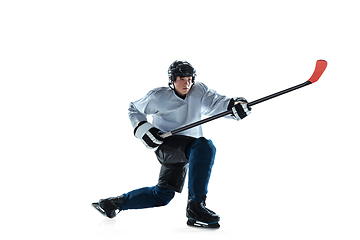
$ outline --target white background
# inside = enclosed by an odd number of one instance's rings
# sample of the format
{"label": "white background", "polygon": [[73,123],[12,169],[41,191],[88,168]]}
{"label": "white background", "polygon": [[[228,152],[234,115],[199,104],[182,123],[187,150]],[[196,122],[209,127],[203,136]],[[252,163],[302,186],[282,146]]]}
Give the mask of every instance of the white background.
{"label": "white background", "polygon": [[[166,239],[308,239],[360,239],[359,146],[359,41],[359,2],[349,0],[261,1],[88,1],[1,1],[0,6],[0,83],[1,231],[1,239],[123,239],[128,237]],[[219,93],[232,97],[242,96],[251,101],[306,81],[311,76],[317,59],[328,60],[328,68],[318,82],[312,85],[253,107],[252,115],[240,122],[221,119],[203,125],[205,136],[212,139],[217,148],[217,155],[210,184],[207,205],[221,216],[221,228],[216,231],[187,228],[185,213],[187,190],[177,195],[167,207],[125,211],[113,220],[105,219],[89,205],[101,198],[116,196],[133,189],[156,184],[160,166],[153,152],[147,149],[134,136],[126,113],[129,102],[138,99],[155,87],[166,86],[168,66],[175,60],[188,60],[196,69],[200,80]]]}

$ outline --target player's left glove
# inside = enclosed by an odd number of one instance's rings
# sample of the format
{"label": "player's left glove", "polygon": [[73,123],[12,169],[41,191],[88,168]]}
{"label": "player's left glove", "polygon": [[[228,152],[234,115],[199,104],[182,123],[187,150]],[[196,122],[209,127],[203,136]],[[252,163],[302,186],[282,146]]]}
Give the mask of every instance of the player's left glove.
{"label": "player's left glove", "polygon": [[232,116],[238,121],[244,118],[250,114],[251,112],[251,108],[248,104],[247,100],[245,98],[239,97],[240,98],[235,98],[231,99],[227,109],[232,111]]}

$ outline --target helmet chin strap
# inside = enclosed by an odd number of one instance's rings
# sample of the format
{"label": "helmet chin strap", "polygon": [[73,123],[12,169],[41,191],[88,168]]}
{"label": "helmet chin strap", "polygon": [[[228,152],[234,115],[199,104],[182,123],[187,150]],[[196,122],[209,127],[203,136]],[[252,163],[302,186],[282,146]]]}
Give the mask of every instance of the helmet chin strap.
{"label": "helmet chin strap", "polygon": [[170,78],[169,81],[168,85],[171,89],[175,91],[175,87],[173,82]]}

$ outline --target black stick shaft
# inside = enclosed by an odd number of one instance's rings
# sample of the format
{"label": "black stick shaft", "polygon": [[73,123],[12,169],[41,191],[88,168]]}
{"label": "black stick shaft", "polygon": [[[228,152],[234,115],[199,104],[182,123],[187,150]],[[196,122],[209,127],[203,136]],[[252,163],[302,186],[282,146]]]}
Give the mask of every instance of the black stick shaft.
{"label": "black stick shaft", "polygon": [[[232,113],[231,109],[223,112],[207,118],[193,123],[161,135],[164,138],[172,135],[192,128],[203,124],[216,119],[223,117]],[[281,91],[267,96],[254,101],[248,103],[248,106],[253,106],[260,103],[271,99],[290,92],[311,84],[310,80],[305,82],[303,83],[287,89]]]}
{"label": "black stick shaft", "polygon": [[175,134],[189,129],[200,125],[210,121],[214,120],[218,118],[223,117],[232,113],[232,112],[233,111],[229,110],[207,118],[193,123],[177,129],[172,131],[171,130],[171,134]]}
{"label": "black stick shaft", "polygon": [[279,96],[287,93],[298,89],[308,85],[312,83],[309,81],[307,81],[303,83],[287,89],[281,91],[270,95],[259,99],[251,102],[247,105],[250,106],[252,106],[257,104],[268,100]]}

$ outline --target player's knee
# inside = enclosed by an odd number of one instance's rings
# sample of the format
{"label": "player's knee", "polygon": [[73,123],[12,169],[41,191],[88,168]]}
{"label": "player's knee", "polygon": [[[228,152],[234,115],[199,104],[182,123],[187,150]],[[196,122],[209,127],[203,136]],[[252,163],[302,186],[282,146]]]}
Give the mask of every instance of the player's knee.
{"label": "player's knee", "polygon": [[201,137],[197,139],[194,148],[195,146],[196,151],[197,151],[201,152],[201,155],[206,155],[208,159],[212,159],[213,160],[215,156],[216,150],[216,149],[211,140],[209,140],[203,137]]}
{"label": "player's knee", "polygon": [[157,187],[156,188],[156,195],[158,203],[158,206],[164,206],[168,204],[173,198],[175,195],[175,191],[168,189]]}
{"label": "player's knee", "polygon": [[161,201],[159,206],[165,206],[170,203],[170,202],[173,198],[175,194],[175,192],[171,193],[173,194],[169,194],[167,195],[162,197]]}

